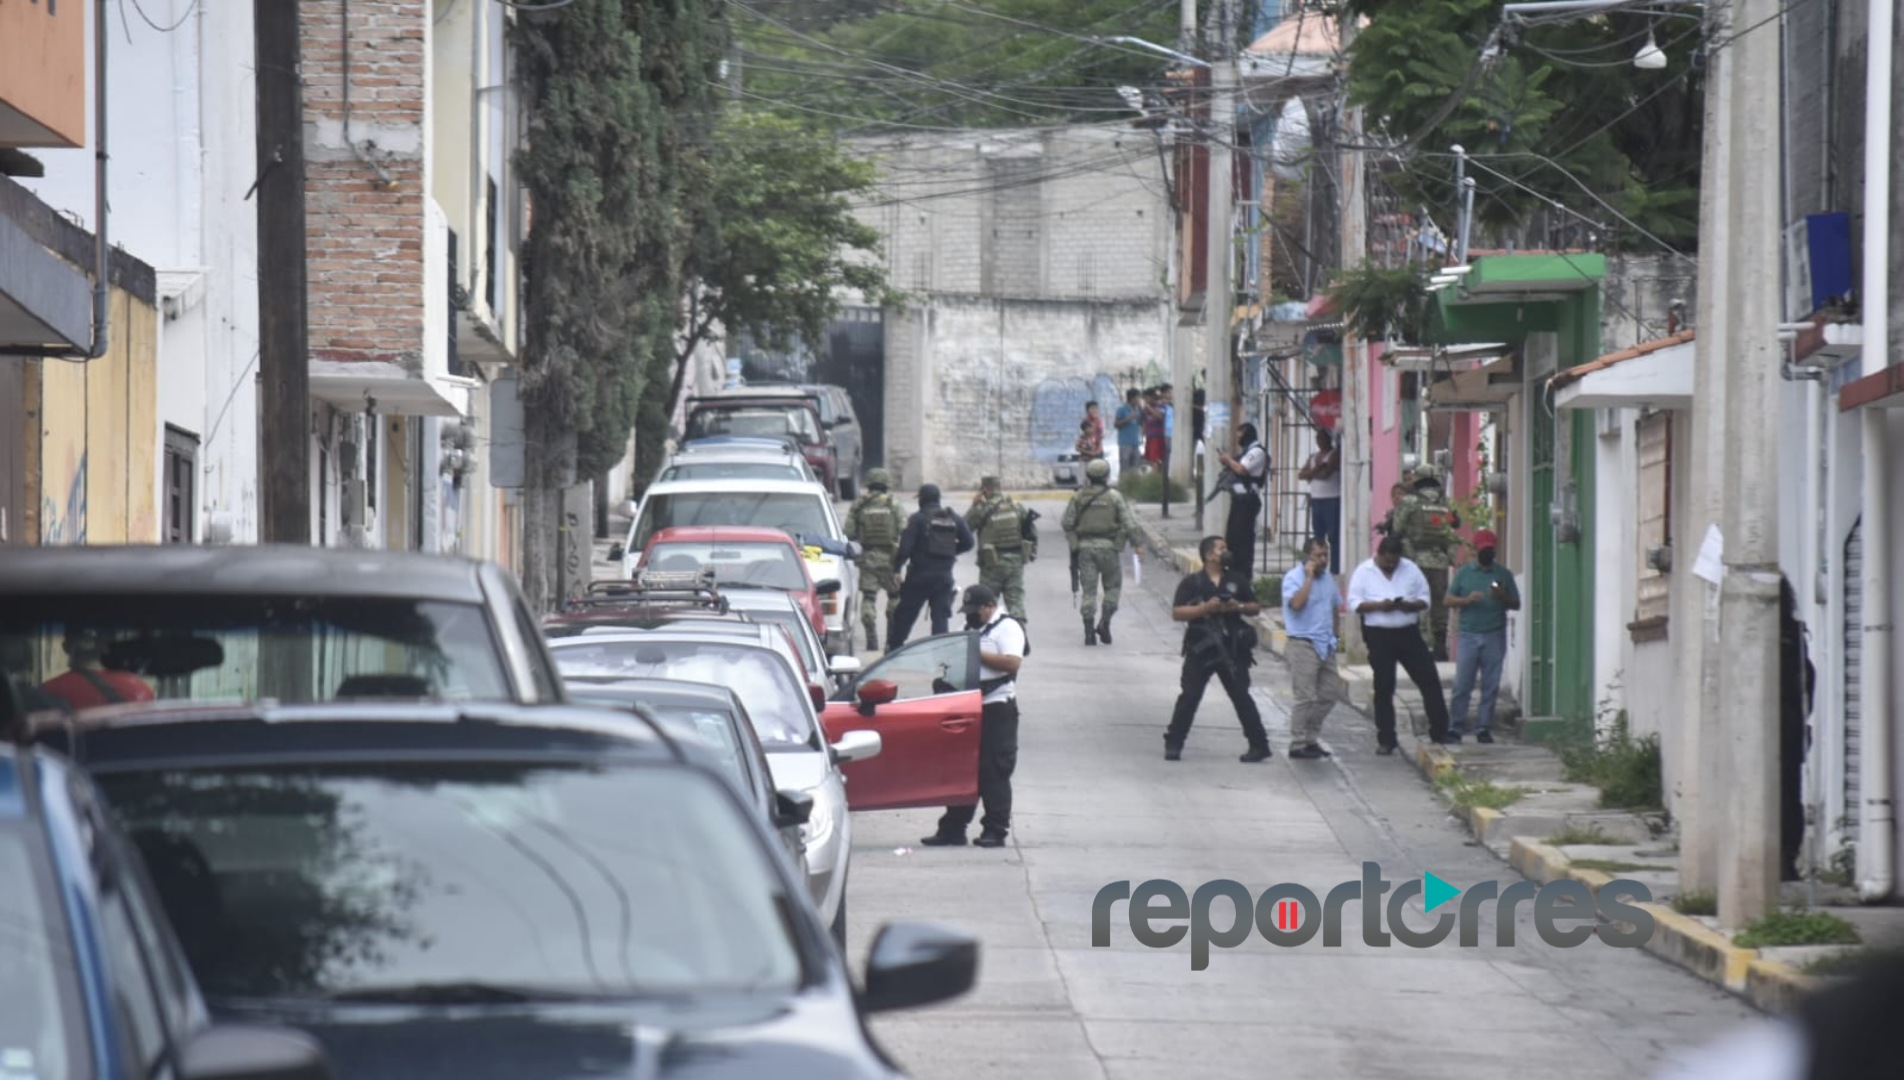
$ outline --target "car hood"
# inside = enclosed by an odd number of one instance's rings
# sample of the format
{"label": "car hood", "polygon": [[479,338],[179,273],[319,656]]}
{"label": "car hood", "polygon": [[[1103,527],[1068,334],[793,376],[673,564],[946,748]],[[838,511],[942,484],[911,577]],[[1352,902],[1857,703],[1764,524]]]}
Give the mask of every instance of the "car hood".
{"label": "car hood", "polygon": [[556,1005],[452,1010],[358,1006],[317,1017],[281,1015],[267,1017],[306,1030],[323,1044],[339,1080],[572,1080],[639,1077],[666,1080],[757,1080],[762,1077],[868,1078],[897,1076],[866,1042],[858,1020],[842,995],[814,993],[798,998],[743,1004],[664,1008]]}

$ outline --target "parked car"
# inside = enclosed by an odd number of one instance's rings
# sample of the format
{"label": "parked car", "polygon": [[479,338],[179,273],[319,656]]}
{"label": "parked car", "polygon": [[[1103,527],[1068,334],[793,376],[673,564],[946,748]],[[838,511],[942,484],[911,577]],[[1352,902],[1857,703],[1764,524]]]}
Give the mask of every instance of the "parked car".
{"label": "parked car", "polygon": [[[440,555],[284,546],[101,545],[10,549],[0,561],[0,651],[17,679],[39,682],[75,709],[135,699],[308,702],[367,697],[530,703],[561,702],[564,694],[553,657],[512,576],[494,563]],[[108,672],[103,690],[82,674],[63,675],[70,657],[99,662]]]}
{"label": "parked car", "polygon": [[849,502],[857,498],[858,481],[864,470],[864,441],[863,432],[849,394],[844,387],[828,384],[749,383],[746,393],[761,396],[801,397],[813,402],[819,411],[821,424],[832,447],[837,467],[837,488],[840,498]]}
{"label": "parked car", "polygon": [[697,446],[690,452],[678,452],[669,456],[655,474],[654,483],[701,480],[785,480],[819,482],[819,477],[799,452],[752,447]]}
{"label": "parked car", "polygon": [[811,797],[801,792],[776,790],[767,755],[739,697],[726,687],[669,679],[576,678],[568,680],[568,689],[576,703],[627,709],[656,724],[663,732],[692,746],[695,741],[706,746],[708,759],[732,781],[758,815],[776,831],[803,880],[808,872],[803,827],[811,814]]}
{"label": "parked car", "polygon": [[789,594],[773,590],[737,590],[724,594],[731,611],[756,621],[780,626],[794,638],[806,667],[809,680],[828,684],[836,689],[842,681],[858,674],[863,668],[857,656],[827,656],[823,635],[815,632],[810,619],[797,600]]}
{"label": "parked car", "polygon": [[895,1077],[899,1068],[867,1034],[868,1015],[953,998],[975,984],[978,944],[970,935],[921,923],[882,927],[858,989],[773,835],[725,778],[630,713],[560,707],[356,704],[92,718],[77,729],[87,767],[121,821],[156,840],[149,855],[162,897],[215,1016],[269,1019],[309,1030],[351,1080],[441,1076],[483,1080],[530,1077],[745,1076]]}
{"label": "parked car", "polygon": [[809,568],[823,553],[816,549],[805,549],[786,532],[771,527],[680,526],[658,530],[652,534],[641,558],[642,573],[695,573],[712,570],[715,587],[727,593],[749,589],[769,589],[792,594],[809,617],[816,631],[824,637],[827,629],[822,597],[838,594],[842,583],[837,579],[817,580]]}
{"label": "parked car", "polygon": [[[816,704],[794,660],[759,636],[750,640],[702,623],[685,632],[596,630],[550,642],[565,679],[667,678],[729,687],[741,698],[769,757],[776,788],[806,792],[815,803],[804,833],[809,869],[809,891],[816,907],[843,942],[846,928],[846,879],[851,852],[851,824],[841,764],[874,759],[883,752],[883,734],[866,726],[844,739],[830,741],[818,718],[825,696]],[[904,790],[901,779],[887,781],[887,788]],[[770,629],[751,625],[750,633],[764,636]]]}
{"label": "parked car", "polygon": [[978,631],[960,631],[912,641],[884,656],[839,688],[825,706],[821,721],[828,737],[837,740],[860,731],[876,731],[882,741],[879,768],[844,765],[849,810],[935,807],[975,803],[982,710]]}
{"label": "parked car", "polygon": [[89,778],[62,755],[40,746],[0,744],[0,934],[0,1076],[26,1078],[90,1077],[94,1080],[146,1080],[157,1075],[183,1080],[217,1080],[237,1076],[265,1080],[329,1080],[331,1067],[318,1040],[288,1027],[216,1022],[148,875],[138,846],[163,847],[163,838],[142,831],[138,845],[124,833]]}
{"label": "parked car", "polygon": [[840,467],[835,448],[821,419],[817,403],[798,393],[758,392],[747,389],[688,399],[686,403],[682,442],[713,436],[733,435],[766,438],[792,438],[798,440],[802,453],[831,493],[839,490]]}
{"label": "parked car", "polygon": [[815,580],[840,580],[839,592],[821,596],[827,649],[835,655],[857,655],[854,642],[858,629],[859,582],[858,545],[848,539],[829,491],[818,484],[770,480],[724,481],[705,480],[652,484],[637,506],[623,542],[610,548],[609,558],[623,561],[623,577],[634,580],[643,564],[643,553],[654,534],[662,529],[693,526],[762,527],[784,531],[805,547],[819,547],[818,553],[809,555],[809,571]]}

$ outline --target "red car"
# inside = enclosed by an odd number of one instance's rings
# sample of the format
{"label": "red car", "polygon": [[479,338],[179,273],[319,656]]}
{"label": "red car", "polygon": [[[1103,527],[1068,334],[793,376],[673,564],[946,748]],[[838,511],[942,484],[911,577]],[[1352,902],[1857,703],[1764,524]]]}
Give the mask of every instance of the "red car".
{"label": "red car", "polygon": [[854,731],[876,731],[883,743],[878,759],[842,764],[849,809],[858,811],[947,806],[976,802],[983,694],[980,690],[979,632],[967,630],[915,640],[881,658],[832,695],[821,716],[827,742],[834,743]]}
{"label": "red car", "polygon": [[751,588],[776,589],[792,593],[809,616],[822,641],[826,640],[827,630],[821,596],[838,592],[842,583],[831,579],[815,584],[803,550],[787,532],[773,528],[737,526],[683,526],[660,529],[652,535],[637,565],[641,571],[693,572],[712,567],[717,589]]}

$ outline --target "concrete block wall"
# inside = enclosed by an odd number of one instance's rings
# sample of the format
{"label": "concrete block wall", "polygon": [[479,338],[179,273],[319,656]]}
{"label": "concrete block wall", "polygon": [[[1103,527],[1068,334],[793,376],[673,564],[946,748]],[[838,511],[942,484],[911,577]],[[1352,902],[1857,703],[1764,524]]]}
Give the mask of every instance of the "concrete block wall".
{"label": "concrete block wall", "polygon": [[[301,21],[306,139],[309,338],[313,360],[376,361],[418,366],[425,346],[425,291],[427,48],[432,6],[417,0],[349,0],[348,72],[342,4],[305,5]],[[345,134],[345,77],[348,73],[349,138]]]}

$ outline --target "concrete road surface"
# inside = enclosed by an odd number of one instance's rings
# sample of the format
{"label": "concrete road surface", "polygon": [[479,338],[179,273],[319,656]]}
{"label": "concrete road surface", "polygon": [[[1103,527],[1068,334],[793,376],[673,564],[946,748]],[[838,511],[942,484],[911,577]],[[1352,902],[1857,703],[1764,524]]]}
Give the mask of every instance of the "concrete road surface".
{"label": "concrete road surface", "polygon": [[[1166,606],[1177,577],[1158,561],[1146,560],[1141,587],[1127,578],[1113,645],[1086,649],[1070,599],[1062,536],[1052,527],[1026,582],[1034,653],[1019,681],[1023,714],[1014,829],[1005,849],[920,847],[936,811],[858,814],[850,894],[850,958],[859,970],[876,927],[888,919],[940,919],[978,931],[984,942],[980,987],[950,1004],[874,1019],[875,1035],[920,1080],[1004,1078],[1146,1080],[1461,1078],[1648,1076],[1670,1050],[1704,1041],[1755,1015],[1747,1005],[1638,950],[1612,948],[1596,938],[1566,950],[1539,941],[1530,904],[1520,905],[1514,946],[1496,947],[1492,903],[1484,906],[1480,948],[1461,948],[1454,936],[1430,949],[1363,944],[1359,904],[1346,907],[1341,947],[1276,947],[1257,934],[1235,948],[1212,950],[1208,969],[1193,972],[1187,944],[1155,951],[1136,942],[1119,903],[1107,948],[1091,947],[1092,899],[1107,882],[1171,878],[1190,893],[1207,880],[1235,879],[1257,896],[1277,882],[1303,883],[1320,897],[1376,860],[1392,890],[1430,871],[1459,888],[1521,879],[1469,839],[1402,757],[1375,757],[1372,726],[1346,706],[1338,706],[1322,733],[1334,760],[1289,761],[1285,670],[1265,652],[1253,676],[1277,756],[1257,765],[1237,761],[1246,746],[1229,703],[1213,681],[1181,762],[1165,762],[1161,736],[1177,691],[1181,630]],[[1425,915],[1418,895],[1409,905],[1411,926],[1425,929],[1452,906]],[[1211,918],[1219,928],[1231,925],[1229,901],[1217,899]],[[977,579],[968,557],[958,567],[961,588]]]}

